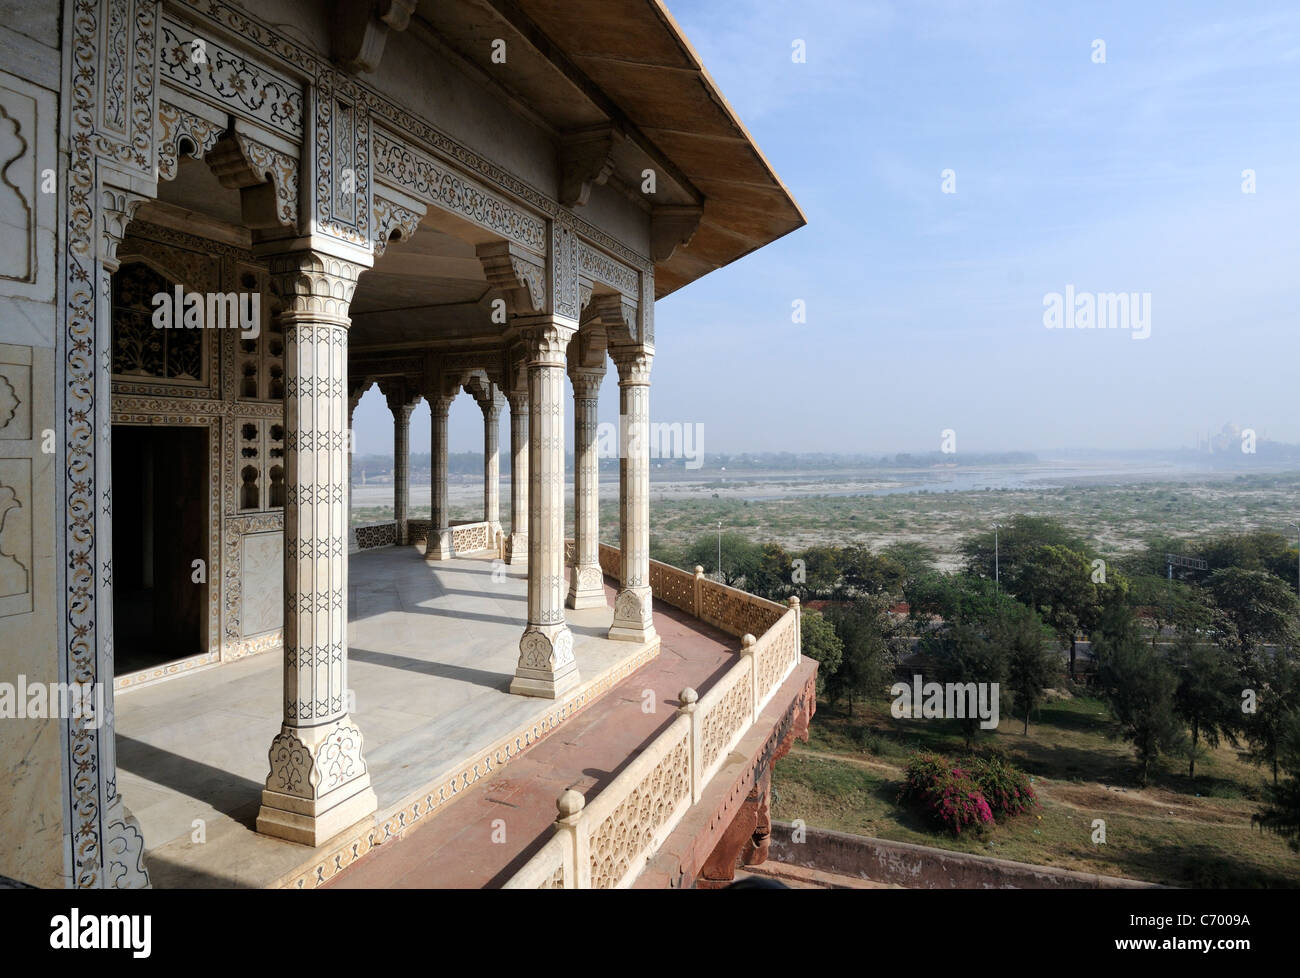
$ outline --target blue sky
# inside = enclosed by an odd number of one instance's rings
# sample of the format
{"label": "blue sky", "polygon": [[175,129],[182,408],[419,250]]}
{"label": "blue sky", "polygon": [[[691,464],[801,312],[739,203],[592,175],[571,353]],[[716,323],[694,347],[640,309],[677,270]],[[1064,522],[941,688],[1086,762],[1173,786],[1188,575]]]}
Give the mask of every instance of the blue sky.
{"label": "blue sky", "polygon": [[[668,0],[715,80],[809,217],[809,226],[659,302],[652,409],[655,420],[704,424],[706,451],[799,450],[887,452],[937,450],[942,428],[956,430],[958,451],[1177,448],[1229,421],[1255,428],[1261,438],[1300,440],[1300,4],[1011,3]],[[1047,330],[1042,323],[1045,294],[1076,291],[1151,293],[1151,337],[1137,341],[1125,330]],[[357,410],[358,452],[391,452],[391,422],[374,392]],[[480,415],[466,396],[453,406],[451,449],[481,448]],[[427,451],[427,411],[413,418],[413,447]],[[616,420],[616,386],[610,379],[601,402],[605,420]],[[806,302],[807,323],[791,323],[791,302]],[[806,64],[790,59],[794,40],[806,42]],[[942,193],[943,170],[955,172],[956,194]],[[1241,192],[1246,169],[1255,171],[1256,193]],[[1096,39],[1105,41],[1105,63],[1092,60]]]}

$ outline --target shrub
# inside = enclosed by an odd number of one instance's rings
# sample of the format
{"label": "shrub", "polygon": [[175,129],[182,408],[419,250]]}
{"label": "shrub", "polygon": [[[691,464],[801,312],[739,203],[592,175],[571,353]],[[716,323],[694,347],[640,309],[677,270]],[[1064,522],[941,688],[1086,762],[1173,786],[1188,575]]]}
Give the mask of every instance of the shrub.
{"label": "shrub", "polygon": [[996,817],[1000,818],[1014,816],[1030,811],[1039,805],[1027,775],[1012,764],[1002,755],[994,753],[978,757],[970,758],[963,762]]}
{"label": "shrub", "polygon": [[957,835],[967,829],[980,829],[993,821],[992,811],[975,780],[963,769],[954,767],[942,756],[930,753],[919,753],[909,761],[899,799],[917,808],[935,824]]}
{"label": "shrub", "polygon": [[950,766],[947,760],[936,754],[925,752],[918,752],[910,758],[905,772],[904,783],[899,793],[898,800],[915,806],[924,803],[939,782],[950,773]]}

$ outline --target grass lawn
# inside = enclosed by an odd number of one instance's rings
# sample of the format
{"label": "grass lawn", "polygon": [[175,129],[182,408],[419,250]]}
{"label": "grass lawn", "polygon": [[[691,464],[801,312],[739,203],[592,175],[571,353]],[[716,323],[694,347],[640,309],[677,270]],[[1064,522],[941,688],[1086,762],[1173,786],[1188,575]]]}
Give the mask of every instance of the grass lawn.
{"label": "grass lawn", "polygon": [[[1228,745],[1199,755],[1195,784],[1186,777],[1186,761],[1171,757],[1158,766],[1147,789],[1138,789],[1132,748],[1113,736],[1113,724],[1100,701],[1081,697],[1045,704],[1025,737],[1022,723],[1005,717],[1000,728],[980,741],[998,746],[1033,778],[1041,809],[971,836],[954,837],[932,830],[926,822],[895,801],[908,755],[915,749],[931,749],[956,757],[965,748],[956,721],[894,720],[885,701],[857,704],[851,717],[845,707],[820,707],[807,745],[799,744],[776,765],[773,778],[773,817],[785,820],[802,819],[811,826],[1033,863],[1189,887],[1300,887],[1300,857],[1281,840],[1251,827],[1266,773],[1244,762]],[[1093,844],[1093,820],[1105,820],[1106,843]]]}

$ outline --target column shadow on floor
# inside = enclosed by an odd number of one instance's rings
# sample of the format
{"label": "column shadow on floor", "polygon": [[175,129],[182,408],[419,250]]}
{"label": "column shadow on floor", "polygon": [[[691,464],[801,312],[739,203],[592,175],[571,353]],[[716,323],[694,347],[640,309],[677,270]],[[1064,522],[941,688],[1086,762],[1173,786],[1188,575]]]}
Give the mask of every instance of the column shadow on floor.
{"label": "column shadow on floor", "polygon": [[210,806],[220,813],[253,829],[264,785],[222,769],[175,753],[118,733],[115,738],[118,767],[142,778],[164,786]]}
{"label": "column shadow on floor", "polygon": [[501,691],[508,691],[514,673],[500,673],[405,656],[395,653],[352,647],[349,651],[349,660],[404,670],[411,672],[465,682]]}

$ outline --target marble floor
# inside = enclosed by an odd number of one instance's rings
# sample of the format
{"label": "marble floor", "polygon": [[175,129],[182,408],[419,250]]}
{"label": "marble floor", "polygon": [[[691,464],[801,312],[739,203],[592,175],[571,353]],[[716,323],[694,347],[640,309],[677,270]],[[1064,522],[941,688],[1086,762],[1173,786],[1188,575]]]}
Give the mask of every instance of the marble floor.
{"label": "marble floor", "polygon": [[[511,733],[530,725],[555,705],[550,701],[508,694],[525,618],[526,569],[506,566],[491,558],[460,558],[427,566],[419,549],[389,547],[350,556],[349,613],[349,684],[381,815]],[[118,694],[115,709],[118,788],[144,832],[148,864],[155,886],[267,886],[294,872],[313,857],[312,849],[256,835],[253,828],[268,765],[268,747],[280,728],[282,707],[282,654],[277,650]],[[646,650],[642,646],[603,638],[611,622],[613,590],[606,584],[609,607],[567,612],[583,682],[610,675]]]}

